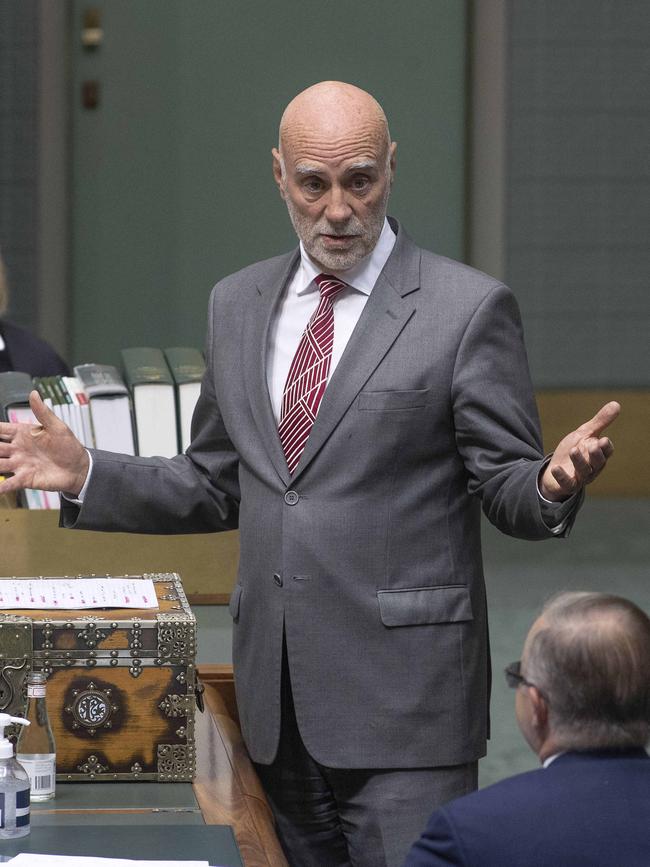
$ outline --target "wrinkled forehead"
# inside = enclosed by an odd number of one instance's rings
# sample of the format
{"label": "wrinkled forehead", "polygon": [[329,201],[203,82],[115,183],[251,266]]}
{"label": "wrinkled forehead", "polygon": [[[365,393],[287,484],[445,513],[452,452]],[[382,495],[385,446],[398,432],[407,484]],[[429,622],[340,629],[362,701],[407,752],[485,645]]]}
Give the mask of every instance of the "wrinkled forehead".
{"label": "wrinkled forehead", "polygon": [[386,125],[379,117],[366,115],[348,116],[321,114],[317,115],[294,117],[282,125],[280,131],[280,152],[285,163],[295,168],[319,164],[340,167],[349,163],[384,165],[387,158],[389,143]]}

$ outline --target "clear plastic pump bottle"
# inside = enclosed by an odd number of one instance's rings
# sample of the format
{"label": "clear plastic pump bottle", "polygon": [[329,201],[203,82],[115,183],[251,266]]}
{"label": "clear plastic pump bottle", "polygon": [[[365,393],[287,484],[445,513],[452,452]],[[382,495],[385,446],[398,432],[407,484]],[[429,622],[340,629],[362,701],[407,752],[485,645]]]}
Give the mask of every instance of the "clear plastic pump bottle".
{"label": "clear plastic pump bottle", "polygon": [[30,788],[28,774],[17,761],[13,753],[13,743],[3,736],[5,727],[11,723],[18,723],[26,727],[30,725],[28,720],[0,713],[0,839],[11,839],[27,836],[30,832]]}
{"label": "clear plastic pump bottle", "polygon": [[17,743],[16,758],[28,773],[31,786],[31,801],[35,802],[49,800],[55,797],[56,754],[55,743],[49,720],[46,701],[46,673],[33,671],[28,674],[27,685],[28,704],[25,715],[30,724],[29,728],[22,728]]}

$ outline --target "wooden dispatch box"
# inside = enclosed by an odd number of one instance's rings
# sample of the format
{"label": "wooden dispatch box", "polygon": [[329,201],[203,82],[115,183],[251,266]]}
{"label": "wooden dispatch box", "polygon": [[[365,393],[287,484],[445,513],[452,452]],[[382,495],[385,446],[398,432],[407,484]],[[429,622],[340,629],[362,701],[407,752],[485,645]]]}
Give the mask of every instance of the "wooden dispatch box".
{"label": "wooden dispatch box", "polygon": [[178,573],[153,573],[137,576],[153,579],[159,609],[17,610],[0,614],[0,711],[22,716],[25,710],[27,673],[32,667],[47,672],[47,706],[56,746],[57,781],[191,781],[195,774],[194,722],[197,693],[196,666],[196,620],[188,604]]}

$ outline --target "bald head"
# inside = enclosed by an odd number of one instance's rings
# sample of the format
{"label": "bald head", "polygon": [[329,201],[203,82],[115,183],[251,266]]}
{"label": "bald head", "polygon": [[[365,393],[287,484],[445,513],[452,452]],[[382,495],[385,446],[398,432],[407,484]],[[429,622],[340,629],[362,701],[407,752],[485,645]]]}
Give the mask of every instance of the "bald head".
{"label": "bald head", "polygon": [[314,85],[298,94],[287,107],[281,119],[278,149],[273,149],[275,179],[296,232],[313,262],[325,272],[346,271],[370,254],[381,234],[394,173],[396,144],[391,143],[386,118],[381,107],[370,94],[350,84],[328,81]]}
{"label": "bald head", "polygon": [[310,87],[298,94],[288,105],[281,118],[279,134],[279,146],[281,154],[284,147],[294,146],[314,135],[320,135],[328,139],[334,152],[338,143],[365,138],[388,151],[390,144],[390,136],[386,117],[379,103],[367,92],[353,85],[336,81],[324,81]]}

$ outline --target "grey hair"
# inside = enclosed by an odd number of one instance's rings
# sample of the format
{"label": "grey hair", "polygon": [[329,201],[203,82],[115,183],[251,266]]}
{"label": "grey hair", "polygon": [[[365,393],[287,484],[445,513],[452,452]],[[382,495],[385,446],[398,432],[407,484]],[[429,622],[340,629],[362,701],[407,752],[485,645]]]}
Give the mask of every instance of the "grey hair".
{"label": "grey hair", "polygon": [[526,679],[537,686],[547,699],[549,707],[549,723],[556,739],[563,749],[627,748],[645,746],[650,739],[650,619],[639,607],[624,598],[602,593],[574,592],[560,594],[549,601],[542,612],[540,625],[532,634],[526,645],[524,668]]}
{"label": "grey hair", "polygon": [[1,256],[0,257],[0,316],[2,316],[6,311],[8,307],[9,297],[9,290],[6,269]]}

